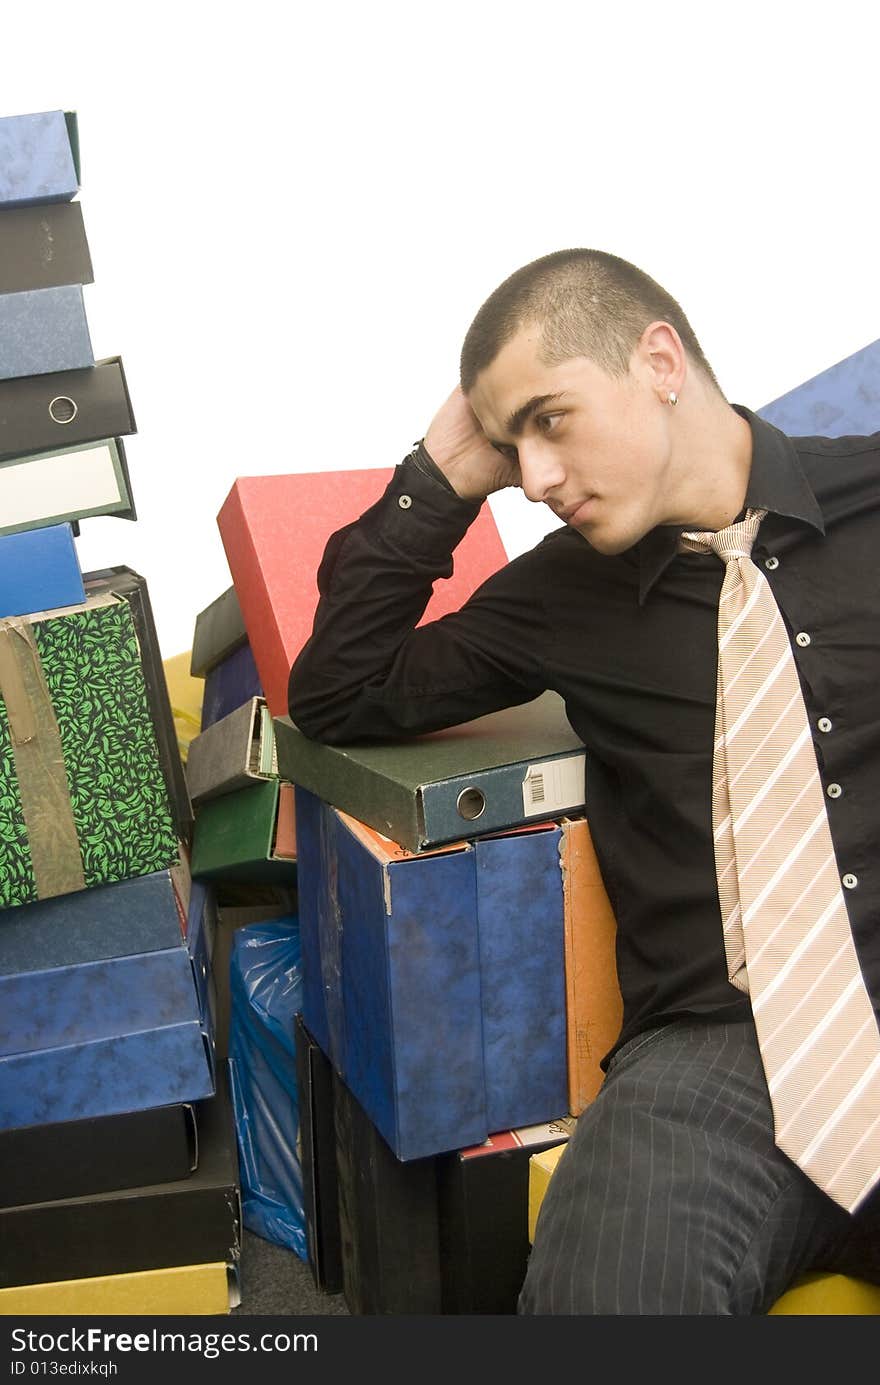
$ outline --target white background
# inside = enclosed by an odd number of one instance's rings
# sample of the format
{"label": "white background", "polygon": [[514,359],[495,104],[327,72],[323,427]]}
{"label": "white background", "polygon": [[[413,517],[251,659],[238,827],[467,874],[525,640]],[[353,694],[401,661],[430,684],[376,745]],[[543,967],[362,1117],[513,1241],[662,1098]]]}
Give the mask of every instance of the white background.
{"label": "white background", "polygon": [[[727,396],[756,409],[880,336],[877,7],[866,3],[610,3],[562,0],[320,4],[84,3],[4,5],[0,116],[64,108],[78,113],[82,162],[81,200],[95,271],[85,302],[96,357],[122,355],[139,431],[126,443],[139,522],[84,520],[78,554],[85,570],[123,562],[146,576],[165,658],[190,648],[195,616],[231,583],[215,517],[236,476],[395,465],[455,383],[461,339],[480,303],[509,272],[539,255],[570,245],[596,246],[635,261],[681,301]],[[491,500],[510,557],[532,544],[556,521],[512,491]]]}

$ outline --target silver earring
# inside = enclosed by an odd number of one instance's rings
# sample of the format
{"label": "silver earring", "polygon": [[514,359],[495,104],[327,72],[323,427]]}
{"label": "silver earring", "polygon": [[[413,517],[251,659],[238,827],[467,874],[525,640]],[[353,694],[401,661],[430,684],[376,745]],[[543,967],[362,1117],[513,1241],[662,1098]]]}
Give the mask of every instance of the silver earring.
{"label": "silver earring", "polygon": [[675,406],[678,401],[678,397],[677,393],[673,390],[668,393],[667,397],[667,401],[670,405]]}

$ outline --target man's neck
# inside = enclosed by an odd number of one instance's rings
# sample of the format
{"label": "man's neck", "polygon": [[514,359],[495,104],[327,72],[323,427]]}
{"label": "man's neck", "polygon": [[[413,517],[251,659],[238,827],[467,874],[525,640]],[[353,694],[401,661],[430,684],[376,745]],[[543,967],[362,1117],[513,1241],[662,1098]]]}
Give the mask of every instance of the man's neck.
{"label": "man's neck", "polygon": [[681,419],[676,447],[682,484],[683,507],[680,520],[684,528],[716,531],[732,523],[743,509],[750,474],[752,458],[752,434],[748,424],[717,391],[706,386],[690,400],[691,408]]}

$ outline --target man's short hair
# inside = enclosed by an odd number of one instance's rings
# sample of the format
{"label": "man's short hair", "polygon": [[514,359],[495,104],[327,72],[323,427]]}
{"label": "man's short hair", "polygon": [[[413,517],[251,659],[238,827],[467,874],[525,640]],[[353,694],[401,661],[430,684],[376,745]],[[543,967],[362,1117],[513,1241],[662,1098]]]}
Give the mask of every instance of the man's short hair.
{"label": "man's short hair", "polygon": [[539,324],[542,335],[541,359],[550,366],[582,355],[613,376],[624,376],[637,343],[645,328],[654,320],[666,321],[676,329],[692,362],[719,388],[714,374],[679,303],[653,279],[628,261],[599,250],[578,248],[549,253],[512,273],[481,306],[465,337],[460,360],[460,384],[465,393],[469,392],[480,372],[492,363],[504,345],[526,324]]}

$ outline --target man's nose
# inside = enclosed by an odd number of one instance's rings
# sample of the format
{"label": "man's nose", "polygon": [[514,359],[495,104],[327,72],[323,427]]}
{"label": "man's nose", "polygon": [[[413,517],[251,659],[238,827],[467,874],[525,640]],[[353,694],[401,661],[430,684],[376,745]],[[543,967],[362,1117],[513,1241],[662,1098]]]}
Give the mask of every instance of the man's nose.
{"label": "man's nose", "polygon": [[563,483],[565,476],[564,468],[551,450],[537,442],[531,442],[519,444],[518,455],[522,490],[529,500],[535,502],[545,502],[552,492]]}

